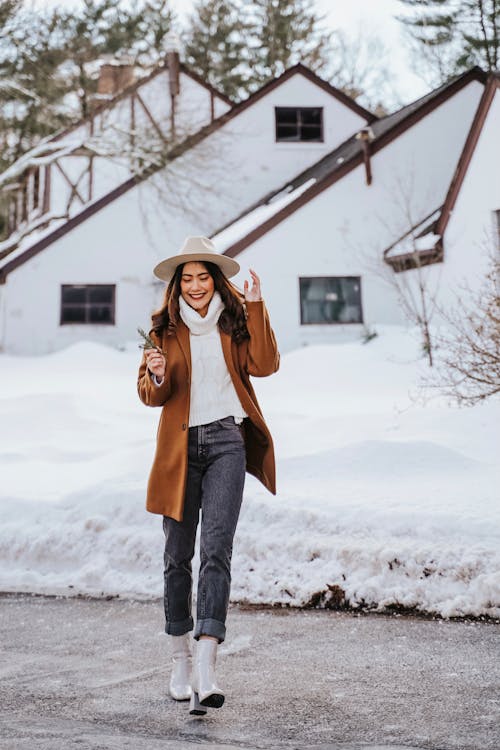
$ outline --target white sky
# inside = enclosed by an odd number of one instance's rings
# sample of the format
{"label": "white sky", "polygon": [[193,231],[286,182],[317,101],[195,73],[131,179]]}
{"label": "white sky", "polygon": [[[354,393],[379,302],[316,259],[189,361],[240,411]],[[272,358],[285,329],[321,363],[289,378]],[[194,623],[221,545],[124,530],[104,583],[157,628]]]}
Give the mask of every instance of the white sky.
{"label": "white sky", "polygon": [[[404,14],[404,9],[399,0],[315,0],[319,12],[325,16],[325,24],[334,29],[339,29],[350,35],[355,35],[360,29],[381,38],[390,51],[390,68],[394,71],[396,92],[402,103],[407,103],[426,93],[427,88],[423,81],[412,72],[410,58],[404,39],[401,24],[394,18],[398,14]],[[194,0],[171,0],[171,4],[182,20],[191,12]],[[36,6],[60,6],[73,7],[78,6],[80,0],[32,0]]]}

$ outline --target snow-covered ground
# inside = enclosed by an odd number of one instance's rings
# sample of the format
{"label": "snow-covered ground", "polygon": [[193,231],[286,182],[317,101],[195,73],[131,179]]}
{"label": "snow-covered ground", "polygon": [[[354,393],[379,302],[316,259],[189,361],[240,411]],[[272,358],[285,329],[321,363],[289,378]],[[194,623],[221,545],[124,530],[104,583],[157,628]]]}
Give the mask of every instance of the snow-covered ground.
{"label": "snow-covered ground", "polygon": [[[487,614],[500,617],[500,402],[491,401],[473,408],[457,409],[436,398],[424,405],[414,398],[424,363],[418,359],[417,336],[401,329],[384,328],[372,342],[309,347],[284,355],[279,374],[254,382],[277,448],[278,497],[271,496],[253,477],[248,476],[233,558],[232,601],[304,605],[312,600],[324,605],[340,586],[350,606],[397,604],[447,616]],[[1,489],[0,512],[0,590],[145,596],[161,596],[163,541],[160,517],[144,510],[145,485],[153,454],[159,409],[143,407],[136,394],[136,377],[140,354],[135,343],[123,352],[90,343],[79,343],[63,351],[40,358],[0,356]]]}

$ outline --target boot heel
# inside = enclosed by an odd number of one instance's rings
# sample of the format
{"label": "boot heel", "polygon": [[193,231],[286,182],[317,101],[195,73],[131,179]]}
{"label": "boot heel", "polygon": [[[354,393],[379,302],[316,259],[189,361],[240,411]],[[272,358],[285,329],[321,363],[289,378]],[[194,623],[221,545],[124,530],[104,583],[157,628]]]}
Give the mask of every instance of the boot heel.
{"label": "boot heel", "polygon": [[221,708],[224,703],[225,699],[224,695],[220,693],[213,693],[202,700],[200,705],[212,708]]}
{"label": "boot heel", "polygon": [[191,695],[190,702],[190,708],[189,713],[192,715],[205,715],[207,712],[207,708],[200,703],[198,693],[193,691]]}

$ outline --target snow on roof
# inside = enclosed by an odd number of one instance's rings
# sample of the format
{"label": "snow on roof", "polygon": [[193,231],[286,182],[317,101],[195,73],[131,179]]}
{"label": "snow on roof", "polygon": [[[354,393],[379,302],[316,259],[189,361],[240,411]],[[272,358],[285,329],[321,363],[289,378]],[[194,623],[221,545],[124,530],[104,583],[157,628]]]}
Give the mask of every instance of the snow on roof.
{"label": "snow on roof", "polygon": [[248,234],[255,228],[277,213],[283,208],[297,198],[315,183],[317,179],[313,178],[305,182],[294,190],[291,184],[275,195],[266,203],[258,206],[216,234],[211,237],[220,252],[224,252],[230,246]]}
{"label": "snow on roof", "polygon": [[67,216],[58,216],[48,213],[39,217],[37,223],[30,225],[29,232],[24,234],[20,231],[13,234],[7,239],[0,243],[0,256],[5,253],[5,257],[0,260],[0,272],[3,267],[22,254],[27,250],[36,242],[51,234],[56,229],[67,221]]}
{"label": "snow on roof", "polygon": [[433,232],[435,225],[441,213],[442,207],[440,207],[431,214],[426,217],[419,223],[415,225],[384,252],[384,257],[387,258],[395,257],[418,251],[430,250],[435,246],[440,237]]}
{"label": "snow on roof", "polygon": [[52,162],[57,158],[73,153],[76,149],[81,148],[84,144],[82,137],[74,138],[63,143],[50,141],[45,139],[23,155],[0,175],[0,188],[17,179],[30,167],[42,166]]}

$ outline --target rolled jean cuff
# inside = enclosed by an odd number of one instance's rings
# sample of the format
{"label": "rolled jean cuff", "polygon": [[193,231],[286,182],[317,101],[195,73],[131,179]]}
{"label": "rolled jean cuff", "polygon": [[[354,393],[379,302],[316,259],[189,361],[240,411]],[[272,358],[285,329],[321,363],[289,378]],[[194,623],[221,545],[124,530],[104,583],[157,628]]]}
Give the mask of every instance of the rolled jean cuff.
{"label": "rolled jean cuff", "polygon": [[197,621],[195,632],[193,637],[197,640],[202,636],[210,636],[218,639],[219,643],[221,643],[225,640],[226,630],[224,623],[214,619],[203,619]]}
{"label": "rolled jean cuff", "polygon": [[194,622],[192,616],[184,620],[175,622],[166,622],[165,628],[165,632],[170,635],[179,636],[191,631],[194,627]]}

